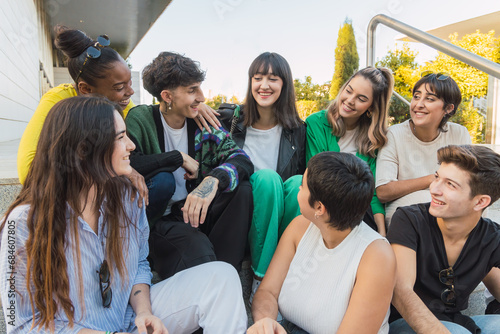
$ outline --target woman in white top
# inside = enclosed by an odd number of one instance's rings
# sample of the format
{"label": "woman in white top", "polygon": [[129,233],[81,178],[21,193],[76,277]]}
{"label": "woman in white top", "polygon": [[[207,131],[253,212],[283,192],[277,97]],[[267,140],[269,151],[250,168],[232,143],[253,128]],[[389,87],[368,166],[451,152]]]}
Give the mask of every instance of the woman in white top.
{"label": "woman in white top", "polygon": [[[298,196],[299,205],[302,215],[293,220],[284,233],[262,283],[256,293],[251,307],[255,324],[246,332],[250,334],[271,333],[388,333],[388,312],[395,280],[395,257],[388,242],[361,220],[372,198],[374,189],[373,177],[368,165],[350,153],[324,152],[316,155],[309,161]],[[284,319],[279,323],[275,321],[279,309]]]}
{"label": "woman in white top", "polygon": [[447,122],[455,113],[461,101],[461,93],[457,84],[448,74],[424,72],[422,78],[415,84],[410,109],[411,119],[389,128],[387,144],[382,148],[377,158],[376,177],[376,191],[379,199],[382,203],[386,203],[386,223],[389,224],[391,218],[397,207],[431,201],[429,185],[435,178],[434,174],[438,167],[436,155],[438,149],[447,145],[456,145],[471,144],[470,136],[466,128],[460,125]]}
{"label": "woman in white top", "polygon": [[255,292],[267,269],[277,246],[280,236],[291,221],[300,214],[297,202],[297,193],[305,167],[305,151],[306,129],[304,122],[300,119],[296,107],[292,72],[286,59],[277,53],[265,52],[258,56],[251,64],[248,73],[248,87],[245,103],[240,111],[240,106],[224,104],[219,111],[224,124],[231,133],[236,144],[246,152],[254,164],[255,171],[249,179],[252,185],[254,206],[252,222],[249,233],[249,240],[254,278],[252,291]]}

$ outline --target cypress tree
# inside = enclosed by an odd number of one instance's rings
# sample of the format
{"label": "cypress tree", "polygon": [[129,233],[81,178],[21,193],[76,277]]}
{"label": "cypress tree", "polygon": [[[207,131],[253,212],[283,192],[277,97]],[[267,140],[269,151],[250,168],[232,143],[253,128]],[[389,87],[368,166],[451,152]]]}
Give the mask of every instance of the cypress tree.
{"label": "cypress tree", "polygon": [[329,93],[330,99],[334,99],[337,95],[341,87],[350,77],[350,76],[356,72],[359,66],[359,60],[352,22],[348,19],[346,19],[343,25],[339,30],[336,49],[335,50],[335,71],[331,82],[330,95]]}

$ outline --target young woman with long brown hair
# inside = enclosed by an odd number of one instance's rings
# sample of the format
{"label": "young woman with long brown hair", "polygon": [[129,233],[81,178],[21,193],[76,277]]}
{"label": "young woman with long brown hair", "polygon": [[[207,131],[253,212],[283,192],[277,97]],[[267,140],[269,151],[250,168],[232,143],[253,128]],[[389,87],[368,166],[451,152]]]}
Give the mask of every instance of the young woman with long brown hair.
{"label": "young woman with long brown hair", "polygon": [[[366,67],[354,74],[341,88],[336,98],[329,106],[327,110],[323,110],[311,115],[306,119],[307,131],[306,161],[310,160],[316,154],[325,151],[345,152],[354,154],[361,159],[368,163],[375,176],[376,158],[378,150],[384,146],[387,140],[387,119],[389,104],[393,89],[394,81],[391,71],[385,68]],[[364,218],[365,222],[385,237],[384,208],[375,193],[368,211]]]}
{"label": "young woman with long brown hair", "polygon": [[251,64],[248,71],[248,87],[245,102],[239,115],[235,108],[225,109],[221,106],[221,118],[227,129],[231,129],[232,139],[250,156],[255,168],[255,173],[249,178],[252,185],[254,206],[252,221],[248,237],[254,276],[251,299],[265,274],[283,232],[291,221],[300,214],[297,199],[298,188],[305,170],[305,150],[306,128],[297,111],[292,72],[288,63],[284,57],[274,52],[266,52],[259,55]]}
{"label": "young woman with long brown hair", "polygon": [[[206,333],[232,333],[245,331],[246,316],[241,295],[241,287],[236,271],[225,263],[213,262],[187,270],[150,288],[152,274],[147,260],[149,228],[144,209],[128,199],[136,190],[125,176],[130,172],[130,152],[136,147],[126,135],[125,123],[117,105],[102,97],[82,96],[61,100],[51,109],[42,129],[34,160],[20,194],[8,210],[0,228],[3,233],[0,251],[0,292],[5,314],[9,314],[14,304],[14,320],[7,323],[8,331],[23,333],[38,329],[42,332],[89,333],[146,332],[153,329],[155,333],[180,332],[192,333],[202,325]],[[212,307],[213,300],[217,300],[217,307]]]}

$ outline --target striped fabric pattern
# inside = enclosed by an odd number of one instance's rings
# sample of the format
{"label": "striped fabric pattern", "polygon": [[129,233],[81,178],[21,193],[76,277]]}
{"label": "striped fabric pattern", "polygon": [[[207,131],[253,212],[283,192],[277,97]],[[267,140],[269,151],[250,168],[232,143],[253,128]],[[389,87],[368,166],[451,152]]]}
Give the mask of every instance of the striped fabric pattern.
{"label": "striped fabric pattern", "polygon": [[[70,285],[70,297],[75,308],[74,318],[75,324],[73,328],[69,328],[67,318],[62,310],[56,315],[55,324],[55,333],[76,333],[84,328],[106,331],[130,332],[134,327],[134,313],[129,303],[130,296],[133,285],[143,283],[150,285],[152,276],[147,257],[149,251],[148,244],[149,229],[144,208],[138,209],[137,202],[130,202],[129,198],[124,198],[128,215],[137,227],[130,226],[129,230],[128,247],[124,247],[124,259],[128,274],[123,285],[116,268],[110,268],[113,272],[111,277],[112,301],[110,308],[103,308],[98,271],[105,257],[105,250],[107,238],[105,233],[100,232],[98,236],[83,219],[78,218],[82,267],[82,276],[79,275],[73,249],[74,242],[67,233],[66,259],[68,264],[67,269]],[[10,323],[7,317],[7,333],[29,333],[33,323],[33,315],[29,298],[26,287],[26,254],[22,251],[29,234],[27,222],[30,205],[23,205],[14,209],[7,219],[8,222],[2,233],[0,252],[0,292],[3,308],[6,315],[10,314],[9,305],[15,305],[15,321]],[[9,232],[14,229],[15,247],[16,251],[15,260],[15,269],[13,274],[8,260]],[[84,293],[83,310],[78,290],[80,278],[83,280]],[[98,223],[98,231],[102,231],[104,215],[102,211]],[[10,287],[10,282],[14,282],[16,293],[9,293]],[[13,277],[14,281],[7,281]],[[8,226],[14,226],[9,230]],[[40,333],[46,333],[43,329]]]}

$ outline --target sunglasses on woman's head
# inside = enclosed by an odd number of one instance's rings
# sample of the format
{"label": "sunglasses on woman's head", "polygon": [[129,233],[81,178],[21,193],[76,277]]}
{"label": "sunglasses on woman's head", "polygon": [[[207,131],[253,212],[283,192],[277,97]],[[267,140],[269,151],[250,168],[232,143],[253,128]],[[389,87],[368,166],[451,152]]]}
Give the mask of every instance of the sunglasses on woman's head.
{"label": "sunglasses on woman's head", "polygon": [[441,72],[435,73],[432,71],[428,70],[421,73],[421,76],[422,78],[425,77],[435,74],[436,75],[436,79],[439,80],[443,81],[448,79],[451,76],[447,73]]}
{"label": "sunglasses on woman's head", "polygon": [[108,36],[106,35],[100,35],[97,39],[97,41],[93,46],[89,46],[86,51],[86,57],[83,64],[81,69],[75,80],[75,82],[77,82],[83,71],[85,65],[90,58],[95,59],[99,58],[101,55],[101,49],[110,45],[110,40]]}

